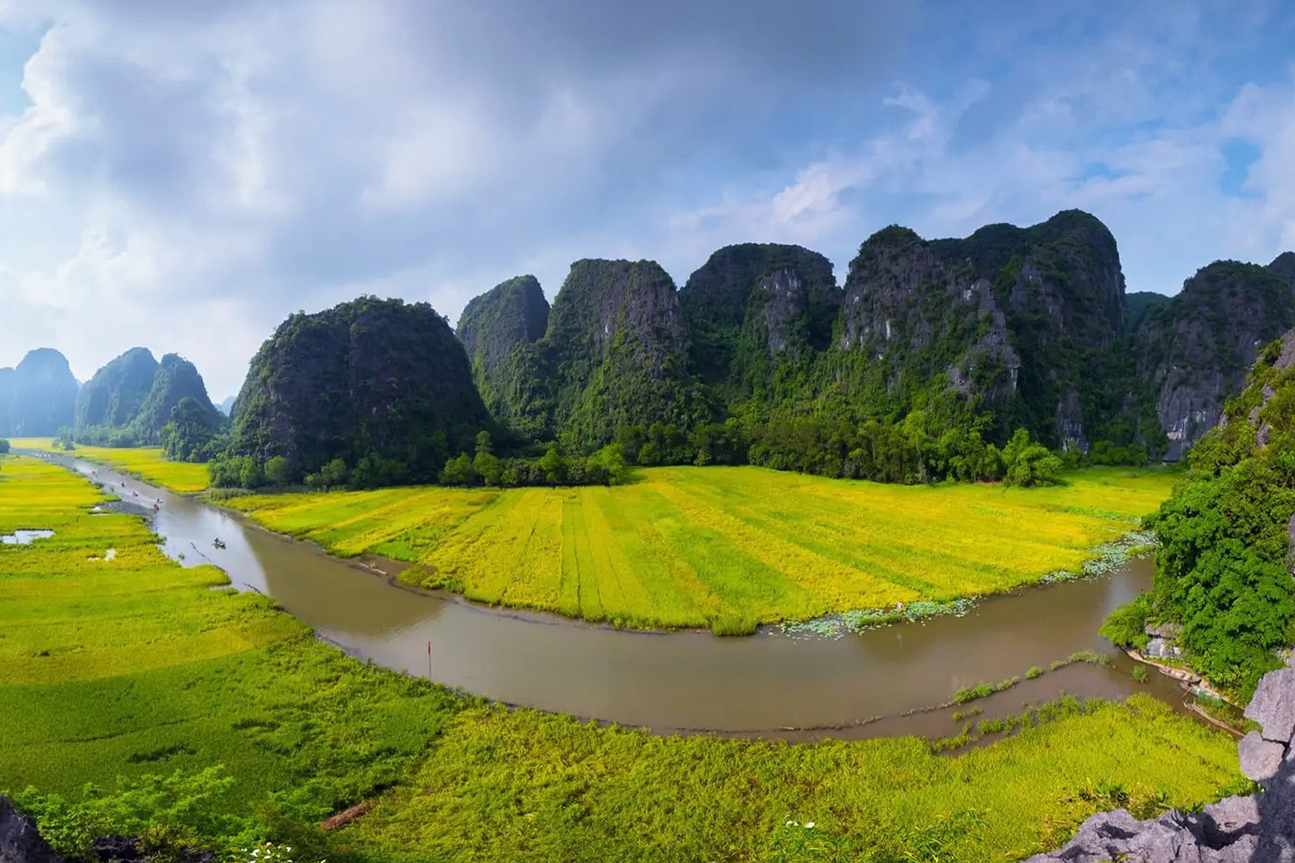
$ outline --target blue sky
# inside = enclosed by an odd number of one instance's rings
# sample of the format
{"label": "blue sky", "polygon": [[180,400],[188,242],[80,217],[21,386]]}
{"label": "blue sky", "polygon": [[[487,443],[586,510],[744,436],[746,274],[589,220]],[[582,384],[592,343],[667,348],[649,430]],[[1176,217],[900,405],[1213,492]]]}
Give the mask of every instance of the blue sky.
{"label": "blue sky", "polygon": [[0,0],[0,365],[14,364],[31,347],[51,345],[67,353],[79,378],[134,344],[183,353],[197,363],[216,399],[235,392],[256,349],[283,317],[369,292],[427,301],[454,320],[467,300],[513,274],[533,272],[553,298],[571,261],[584,257],[655,258],[681,283],[720,245],[746,241],[798,242],[829,255],[841,281],[860,242],[888,223],[906,224],[926,237],[962,236],[989,222],[1035,223],[1064,208],[1083,207],[1108,223],[1119,243],[1128,289],[1174,293],[1195,270],[1218,257],[1266,263],[1295,242],[1295,4],[1279,2],[874,3],[659,0],[655,2],[380,0],[192,0]]}

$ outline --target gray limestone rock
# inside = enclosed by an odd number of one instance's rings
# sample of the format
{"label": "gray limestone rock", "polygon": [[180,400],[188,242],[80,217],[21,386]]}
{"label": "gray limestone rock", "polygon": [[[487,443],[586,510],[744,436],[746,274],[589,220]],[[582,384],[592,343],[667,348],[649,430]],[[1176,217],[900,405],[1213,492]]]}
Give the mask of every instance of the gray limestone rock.
{"label": "gray limestone rock", "polygon": [[1096,814],[1085,821],[1071,841],[1058,850],[1033,857],[1026,863],[1095,863],[1121,860],[1142,863],[1295,863],[1295,747],[1290,746],[1295,700],[1295,669],[1288,668],[1266,674],[1246,715],[1264,724],[1264,733],[1252,732],[1238,744],[1242,771],[1253,780],[1264,782],[1264,792],[1252,797],[1232,797],[1207,806],[1198,815],[1171,811],[1154,820],[1138,821],[1124,810]]}
{"label": "gray limestone rock", "polygon": [[17,811],[7,797],[0,795],[0,863],[63,863],[39,834],[33,821]]}
{"label": "gray limestone rock", "polygon": [[1250,732],[1238,744],[1242,774],[1254,781],[1266,781],[1273,778],[1280,768],[1285,754],[1285,749],[1282,744],[1264,739],[1258,732]]}
{"label": "gray limestone rock", "polygon": [[1262,737],[1266,740],[1288,745],[1295,736],[1295,668],[1288,667],[1267,674],[1261,681],[1244,713],[1245,717],[1259,723],[1262,727]]}

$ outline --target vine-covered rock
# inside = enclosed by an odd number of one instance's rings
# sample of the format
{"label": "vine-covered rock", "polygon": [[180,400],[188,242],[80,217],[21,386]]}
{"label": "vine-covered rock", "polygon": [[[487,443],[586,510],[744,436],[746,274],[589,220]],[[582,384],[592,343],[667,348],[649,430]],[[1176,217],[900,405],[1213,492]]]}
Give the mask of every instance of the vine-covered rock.
{"label": "vine-covered rock", "polygon": [[82,386],[78,395],[76,409],[76,428],[78,432],[88,427],[124,428],[134,421],[145,399],[149,396],[158,368],[158,362],[146,347],[136,347],[128,350],[99,369],[91,379]]}
{"label": "vine-covered rock", "polygon": [[435,481],[449,454],[470,448],[475,434],[488,424],[488,414],[473,384],[467,356],[444,318],[428,304],[364,297],[316,314],[295,313],[280,325],[254,357],[240,394],[232,435],[232,451],[262,465],[278,455],[287,459],[291,478],[298,479],[339,458],[353,468],[364,458],[384,461],[383,472],[395,480]]}

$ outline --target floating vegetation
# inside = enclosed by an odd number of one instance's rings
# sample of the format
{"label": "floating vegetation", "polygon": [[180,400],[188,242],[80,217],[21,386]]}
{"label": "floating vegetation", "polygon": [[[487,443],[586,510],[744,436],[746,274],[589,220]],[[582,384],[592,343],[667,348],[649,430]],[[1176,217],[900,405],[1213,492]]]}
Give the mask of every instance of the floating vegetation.
{"label": "floating vegetation", "polygon": [[1128,533],[1113,542],[1105,543],[1094,548],[1095,557],[1083,563],[1078,571],[1066,570],[1057,570],[1049,573],[1040,579],[1040,583],[1049,584],[1099,576],[1108,574],[1127,564],[1130,560],[1147,554],[1156,547],[1156,535],[1150,531],[1135,530]]}
{"label": "floating vegetation", "polygon": [[964,704],[970,701],[1004,691],[1018,685],[1021,681],[1021,677],[1016,676],[1003,680],[996,684],[982,683],[972,687],[968,687],[957,690],[954,695],[954,704]]}
{"label": "floating vegetation", "polygon": [[976,597],[944,601],[918,601],[905,604],[901,610],[896,608],[868,609],[844,612],[840,614],[806,621],[786,621],[779,624],[780,632],[790,636],[815,636],[825,638],[839,638],[849,633],[857,633],[868,629],[900,622],[914,622],[928,617],[951,615],[957,617],[965,616],[975,605]]}

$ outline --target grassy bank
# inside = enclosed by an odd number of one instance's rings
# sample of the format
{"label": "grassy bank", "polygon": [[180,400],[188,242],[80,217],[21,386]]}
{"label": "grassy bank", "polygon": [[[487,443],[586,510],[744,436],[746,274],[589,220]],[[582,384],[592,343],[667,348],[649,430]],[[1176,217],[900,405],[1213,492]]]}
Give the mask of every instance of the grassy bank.
{"label": "grassy bank", "polygon": [[[901,855],[938,844],[947,860],[1007,861],[1050,844],[1094,810],[1131,799],[1189,805],[1214,798],[1237,774],[1234,742],[1143,698],[1024,730],[1018,737],[955,757],[935,756],[926,742],[915,738],[806,745],[655,736],[632,730],[599,728],[527,710],[507,711],[344,657],[261,597],[209,589],[224,578],[210,568],[183,569],[162,557],[140,519],[116,513],[89,514],[104,497],[83,479],[39,460],[6,458],[0,471],[0,534],[19,528],[51,528],[57,535],[27,546],[0,546],[0,781],[0,790],[38,789],[80,798],[85,781],[111,791],[125,778],[224,766],[233,783],[201,805],[213,812],[251,816],[271,803],[296,822],[311,822],[364,799],[375,802],[371,812],[336,836],[360,858],[375,860],[764,860],[805,845],[805,822],[814,821],[814,842],[865,855],[868,848]],[[261,835],[274,835],[284,822],[254,820]],[[782,860],[830,860],[826,851]]]}
{"label": "grassy bank", "polygon": [[267,495],[237,498],[227,502],[273,530],[314,540],[339,555],[372,552],[415,563],[402,577],[426,587],[447,587],[476,600],[559,612],[568,616],[648,627],[712,627],[721,632],[751,631],[757,624],[811,618],[831,613],[1002,592],[1061,570],[1078,570],[1096,547],[1130,530],[1169,495],[1175,477],[1162,470],[1096,469],[1074,474],[1064,486],[1026,490],[976,485],[904,486],[828,479],[748,467],[676,467],[643,470],[641,482],[614,488],[467,490],[426,487],[343,493]]}
{"label": "grassy bank", "polygon": [[[65,454],[108,465],[123,472],[134,475],[151,484],[167,488],[179,493],[193,493],[207,488],[210,482],[206,464],[168,461],[160,447],[119,448],[77,445],[75,450]],[[51,438],[11,438],[11,447],[20,449],[64,453],[62,449],[54,446]]]}

